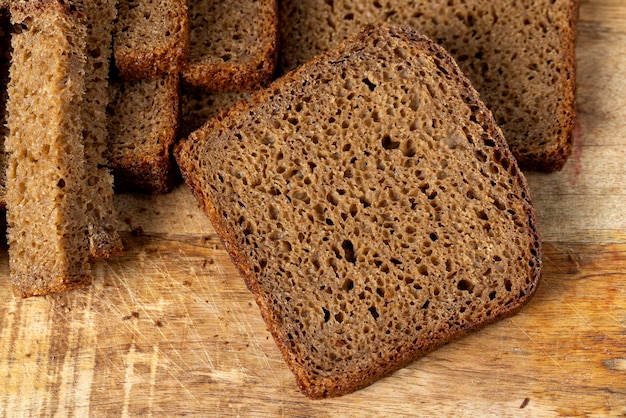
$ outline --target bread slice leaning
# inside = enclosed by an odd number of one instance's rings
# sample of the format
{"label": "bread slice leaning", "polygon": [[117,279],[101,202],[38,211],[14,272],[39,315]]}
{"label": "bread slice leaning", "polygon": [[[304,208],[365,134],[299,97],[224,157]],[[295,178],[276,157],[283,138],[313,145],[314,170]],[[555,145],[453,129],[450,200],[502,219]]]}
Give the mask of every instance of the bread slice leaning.
{"label": "bread slice leaning", "polygon": [[384,2],[341,2],[341,6],[325,0],[284,0],[280,2],[281,66],[283,72],[297,67],[319,53],[335,46],[366,24],[380,24],[409,25],[434,40],[448,50],[481,95],[482,99],[493,113],[521,167],[528,170],[554,171],[562,168],[571,152],[573,131],[575,123],[575,46],[578,0],[469,0],[452,2],[425,0],[388,0]]}
{"label": "bread slice leaning", "polygon": [[176,147],[175,154],[185,180],[200,201],[258,303],[263,316],[303,392],[313,398],[336,396],[359,389],[462,335],[517,312],[533,295],[540,280],[541,248],[527,184],[493,118],[470,83],[444,49],[410,29],[369,27],[343,44],[272,83],[270,87],[207,123]]}

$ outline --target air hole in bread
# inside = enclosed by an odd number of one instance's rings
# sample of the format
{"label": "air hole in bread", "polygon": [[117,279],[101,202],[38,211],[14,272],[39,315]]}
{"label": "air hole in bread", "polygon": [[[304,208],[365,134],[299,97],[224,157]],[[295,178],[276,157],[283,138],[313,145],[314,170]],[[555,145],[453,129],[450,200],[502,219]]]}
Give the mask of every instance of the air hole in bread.
{"label": "air hole in bread", "polygon": [[377,85],[370,80],[370,79],[366,77],[367,78],[362,79],[362,82],[368,87],[370,91],[374,91],[376,89]]}
{"label": "air hole in bread", "polygon": [[462,279],[457,284],[457,289],[461,290],[462,291],[466,291],[470,293],[472,293],[474,288],[474,284],[468,280]]}

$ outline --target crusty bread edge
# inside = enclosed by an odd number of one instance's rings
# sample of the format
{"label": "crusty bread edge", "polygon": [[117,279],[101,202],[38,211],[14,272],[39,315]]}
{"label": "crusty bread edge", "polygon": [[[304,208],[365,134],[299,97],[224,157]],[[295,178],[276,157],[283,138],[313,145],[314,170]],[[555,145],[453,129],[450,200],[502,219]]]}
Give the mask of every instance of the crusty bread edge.
{"label": "crusty bread edge", "polygon": [[[539,284],[541,277],[541,244],[535,211],[532,205],[528,185],[515,160],[510,152],[500,129],[496,124],[491,113],[480,100],[478,93],[472,88],[470,82],[443,48],[411,29],[388,27],[392,36],[403,37],[409,41],[423,43],[425,48],[437,56],[475,104],[487,116],[483,122],[486,131],[491,133],[503,155],[510,163],[509,171],[516,180],[516,184],[525,200],[525,209],[534,244],[535,265],[528,290],[516,306],[505,308],[487,320],[470,324],[461,329],[457,329],[446,338],[422,347],[414,347],[399,352],[392,358],[384,359],[375,364],[365,373],[356,373],[338,382],[328,378],[320,378],[318,382],[312,382],[293,354],[288,348],[287,336],[280,326],[280,319],[275,317],[270,307],[271,301],[265,299],[266,295],[256,279],[249,257],[243,249],[238,247],[233,231],[229,231],[218,209],[219,204],[213,196],[204,196],[201,184],[195,181],[191,172],[192,164],[187,165],[185,154],[188,150],[186,143],[201,139],[203,130],[219,129],[223,120],[236,117],[239,113],[247,108],[245,103],[240,103],[205,124],[203,128],[191,134],[189,138],[175,146],[175,155],[184,179],[205,210],[211,222],[222,241],[231,258],[243,277],[248,288],[253,293],[262,315],[282,354],[295,376],[301,391],[311,398],[318,399],[343,395],[365,387],[377,380],[411,363],[430,352],[484,326],[515,314],[530,301]],[[334,50],[330,50],[272,83],[268,89],[255,93],[248,103],[265,102],[273,89],[279,89],[286,80],[298,80],[301,73],[306,73],[322,62],[336,58]],[[357,44],[381,29],[369,26],[337,48],[343,51],[347,43],[353,42]]]}

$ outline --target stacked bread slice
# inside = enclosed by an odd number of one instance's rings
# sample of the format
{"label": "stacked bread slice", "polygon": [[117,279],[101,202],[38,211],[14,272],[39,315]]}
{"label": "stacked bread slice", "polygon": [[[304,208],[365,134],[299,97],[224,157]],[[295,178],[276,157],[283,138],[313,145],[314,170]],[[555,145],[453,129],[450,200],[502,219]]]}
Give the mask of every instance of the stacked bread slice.
{"label": "stacked bread slice", "polygon": [[180,101],[179,74],[186,62],[189,49],[189,25],[187,1],[183,0],[166,1],[158,0],[120,0],[117,19],[113,34],[115,73],[109,92],[112,99],[109,107],[110,123],[109,160],[114,173],[116,191],[129,192],[165,193],[172,190],[178,174],[171,155],[171,148],[178,136],[180,113],[179,109]]}
{"label": "stacked bread slice", "polygon": [[200,87],[207,91],[216,92],[250,90],[266,85],[273,77],[277,51],[277,37],[278,17],[276,0],[248,0],[236,2],[230,2],[218,0],[190,0],[191,33],[189,59],[182,73],[184,81],[190,85]]}
{"label": "stacked bread slice", "polygon": [[117,69],[123,79],[132,80],[151,79],[170,74],[175,74],[181,71],[186,61],[189,47],[189,23],[186,0],[119,0],[119,16],[116,23],[114,45],[114,56]]}
{"label": "stacked bread slice", "polygon": [[178,135],[179,119],[179,103],[180,99],[178,75],[169,75],[153,79],[126,81],[116,80],[111,83],[110,90],[112,103],[109,108],[111,141],[109,152],[110,165],[115,177],[116,192],[126,192],[139,191],[151,193],[165,193],[171,190],[175,184],[177,171],[171,155],[171,149]]}

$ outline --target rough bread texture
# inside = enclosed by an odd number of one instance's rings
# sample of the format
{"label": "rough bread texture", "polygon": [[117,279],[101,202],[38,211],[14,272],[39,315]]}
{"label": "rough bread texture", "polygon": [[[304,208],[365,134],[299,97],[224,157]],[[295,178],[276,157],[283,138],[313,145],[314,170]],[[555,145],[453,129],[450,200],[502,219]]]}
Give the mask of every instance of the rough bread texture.
{"label": "rough bread texture", "polygon": [[72,289],[88,284],[91,280],[87,234],[87,222],[81,198],[85,192],[85,165],[82,138],[81,108],[83,104],[86,33],[76,6],[57,0],[37,0],[28,2],[14,2],[11,7],[11,20],[21,30],[12,37],[12,60],[7,105],[9,134],[5,143],[9,156],[7,176],[7,213],[10,273],[15,292],[24,297]]}
{"label": "rough bread texture", "polygon": [[171,149],[177,137],[180,118],[179,102],[180,98],[179,75],[171,75],[159,79],[124,82],[116,80],[111,83],[111,102],[109,106],[109,130],[110,134],[109,151],[109,163],[114,175],[116,192],[137,191],[151,193],[166,193],[172,189],[178,176],[178,172],[171,154]]}
{"label": "rough bread texture", "polygon": [[114,53],[115,63],[120,76],[128,80],[135,80],[147,78],[157,78],[167,74],[176,74],[183,69],[189,49],[189,25],[187,0],[119,0],[118,16],[114,32]]}
{"label": "rough bread texture", "polygon": [[278,37],[277,0],[248,0],[236,2],[217,0],[191,0],[189,5],[190,25],[190,47],[188,63],[182,73],[183,79],[188,84],[201,87],[208,91],[220,92],[256,89],[268,84],[272,78],[276,64]]}
{"label": "rough bread texture", "polygon": [[182,93],[181,100],[182,119],[181,126],[181,137],[187,137],[190,133],[199,128],[210,119],[218,115],[219,113],[228,109],[240,101],[248,100],[250,92],[244,91],[238,92],[218,93],[214,94],[205,92],[199,89],[189,88],[185,88]]}
{"label": "rough bread texture", "polygon": [[527,185],[492,116],[450,56],[440,46],[408,29],[370,27],[345,43],[273,83],[269,88],[212,120],[176,147],[175,154],[185,180],[201,202],[260,307],[261,313],[304,393],[313,398],[341,395],[363,387],[465,333],[517,312],[533,295],[540,279],[541,247]]}
{"label": "rough bread texture", "polygon": [[109,100],[108,84],[109,64],[111,57],[112,30],[117,11],[117,0],[81,0],[76,2],[84,7],[87,32],[87,57],[85,69],[85,90],[84,103],[81,109],[82,114],[87,183],[86,195],[84,196],[86,213],[88,217],[90,251],[93,258],[98,259],[107,258],[122,252],[122,243],[117,230],[117,215],[113,202],[113,178],[107,166],[108,133],[106,108]]}
{"label": "rough bread texture", "polygon": [[7,157],[5,150],[5,140],[8,133],[6,122],[7,85],[9,81],[9,74],[11,50],[10,44],[11,42],[11,31],[10,18],[8,9],[0,7],[0,208],[6,208],[6,179]]}
{"label": "rough bread texture", "polygon": [[462,1],[402,0],[359,2],[344,0],[284,0],[280,2],[281,60],[282,71],[290,70],[307,61],[315,55],[334,46],[366,24],[382,24],[409,25],[444,46],[455,58],[496,118],[514,155],[523,169],[550,171],[561,169],[571,152],[572,134],[575,121],[575,41],[578,0],[466,0]]}

